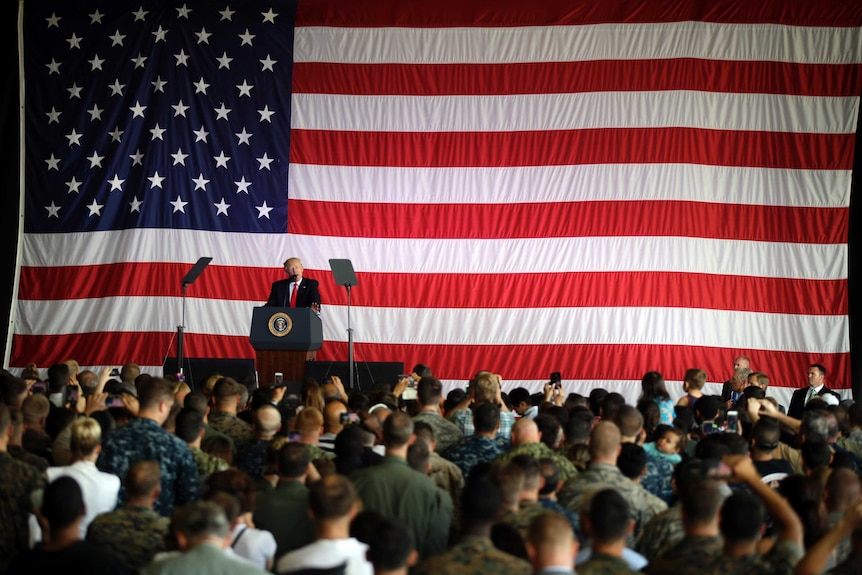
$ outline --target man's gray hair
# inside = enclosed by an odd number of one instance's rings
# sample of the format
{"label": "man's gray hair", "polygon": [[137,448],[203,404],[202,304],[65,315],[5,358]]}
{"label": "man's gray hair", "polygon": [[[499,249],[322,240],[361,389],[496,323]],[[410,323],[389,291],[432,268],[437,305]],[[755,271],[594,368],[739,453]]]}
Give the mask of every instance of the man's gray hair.
{"label": "man's gray hair", "polygon": [[819,410],[812,410],[805,413],[800,428],[800,433],[805,436],[805,442],[826,442],[829,436],[829,425],[826,412]]}
{"label": "man's gray hair", "polygon": [[229,524],[223,509],[215,503],[210,501],[199,501],[184,505],[176,510],[173,516],[173,522],[174,530],[183,534],[191,540],[209,536],[225,537],[229,531]]}

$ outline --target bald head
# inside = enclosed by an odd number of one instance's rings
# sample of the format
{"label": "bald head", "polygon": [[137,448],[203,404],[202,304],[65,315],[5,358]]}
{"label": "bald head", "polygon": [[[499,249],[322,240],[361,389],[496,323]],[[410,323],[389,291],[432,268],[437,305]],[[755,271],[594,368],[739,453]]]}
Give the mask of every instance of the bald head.
{"label": "bald head", "polygon": [[527,552],[536,574],[547,567],[565,565],[573,565],[578,548],[570,521],[562,515],[552,511],[543,513],[535,518],[530,525],[528,532],[526,543]]}
{"label": "bald head", "polygon": [[525,443],[535,443],[540,441],[540,436],[538,428],[534,420],[524,417],[517,420],[513,426],[512,430],[511,439],[513,445],[519,445]]}
{"label": "bald head", "polygon": [[281,415],[277,408],[271,405],[263,405],[255,411],[254,418],[255,426],[259,439],[270,439],[278,432],[281,427],[282,421]]}
{"label": "bald head", "polygon": [[348,412],[346,404],[339,400],[330,400],[325,404],[324,411],[324,427],[325,431],[335,433],[342,428],[341,415]]}
{"label": "bald head", "polygon": [[590,437],[589,450],[592,462],[616,464],[616,460],[621,447],[621,434],[619,428],[612,422],[603,421],[596,426],[591,433]]}

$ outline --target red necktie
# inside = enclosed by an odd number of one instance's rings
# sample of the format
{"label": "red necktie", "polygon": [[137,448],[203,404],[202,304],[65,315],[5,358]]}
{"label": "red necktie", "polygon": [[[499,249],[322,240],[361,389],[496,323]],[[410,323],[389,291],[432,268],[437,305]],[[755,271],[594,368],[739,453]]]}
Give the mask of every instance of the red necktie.
{"label": "red necktie", "polygon": [[293,289],[291,294],[289,307],[296,307],[296,301],[298,289],[298,283],[294,281],[293,285]]}

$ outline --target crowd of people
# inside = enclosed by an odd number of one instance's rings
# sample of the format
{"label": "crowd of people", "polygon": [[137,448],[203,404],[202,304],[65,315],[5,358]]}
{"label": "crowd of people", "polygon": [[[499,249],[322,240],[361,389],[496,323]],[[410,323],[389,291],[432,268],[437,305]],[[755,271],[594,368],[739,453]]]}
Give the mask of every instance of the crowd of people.
{"label": "crowd of people", "polygon": [[809,387],[797,391],[787,409],[768,395],[769,375],[751,370],[749,358],[739,357],[720,395],[706,394],[707,373],[695,368],[685,372],[682,398],[674,403],[660,372],[644,374],[640,399],[632,406],[620,394],[601,389],[570,391],[551,381],[539,393],[506,388],[498,374],[480,370],[465,388],[446,393],[427,365],[417,365],[408,377],[364,391],[346,389],[338,377],[302,382],[301,393],[215,375],[194,390],[181,381],[144,375],[134,363],[93,374],[71,360],[48,367],[44,382],[35,366],[0,378],[0,573],[254,574],[267,572],[324,575],[472,574],[529,575],[646,573],[703,574],[861,573],[862,564],[862,403],[843,400],[825,386],[826,368],[809,366]]}

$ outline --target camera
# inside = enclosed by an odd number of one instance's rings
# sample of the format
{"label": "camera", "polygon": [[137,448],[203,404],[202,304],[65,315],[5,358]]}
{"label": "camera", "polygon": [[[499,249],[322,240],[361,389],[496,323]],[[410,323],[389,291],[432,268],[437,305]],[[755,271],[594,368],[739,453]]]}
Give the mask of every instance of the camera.
{"label": "camera", "polygon": [[122,394],[110,394],[105,402],[106,408],[124,408],[125,406],[122,398]]}
{"label": "camera", "polygon": [[340,422],[342,425],[353,424],[358,423],[359,419],[359,414],[350,412],[345,412],[340,415]]}
{"label": "camera", "polygon": [[73,404],[77,402],[80,396],[80,388],[76,386],[67,386],[65,390],[66,397],[64,402]]}
{"label": "camera", "polygon": [[553,386],[557,388],[561,388],[561,373],[559,372],[552,372],[550,375],[550,382]]}
{"label": "camera", "polygon": [[730,433],[738,433],[738,412],[734,410],[727,412],[726,425],[726,431]]}
{"label": "camera", "polygon": [[34,394],[40,393],[41,394],[46,394],[48,389],[47,382],[41,381],[35,381],[31,386],[29,391]]}
{"label": "camera", "polygon": [[113,368],[109,375],[112,377],[119,377],[121,376],[121,372],[120,368]]}

